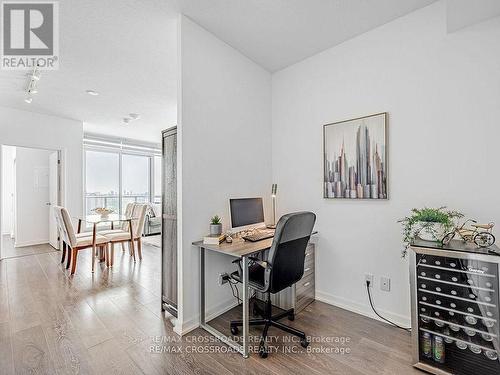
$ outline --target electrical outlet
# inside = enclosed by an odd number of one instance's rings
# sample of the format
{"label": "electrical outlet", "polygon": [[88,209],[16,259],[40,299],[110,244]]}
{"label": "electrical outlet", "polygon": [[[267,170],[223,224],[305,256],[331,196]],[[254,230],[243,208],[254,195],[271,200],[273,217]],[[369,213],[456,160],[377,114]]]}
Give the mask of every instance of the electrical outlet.
{"label": "electrical outlet", "polygon": [[218,277],[218,285],[221,286],[226,283],[227,283],[229,279],[229,275],[226,273],[220,273]]}
{"label": "electrical outlet", "polygon": [[390,290],[390,278],[386,277],[381,277],[380,286],[381,290],[389,292]]}
{"label": "electrical outlet", "polygon": [[370,287],[374,286],[373,285],[374,279],[374,275],[372,274],[365,274],[365,284],[366,286],[366,282],[369,281],[370,283]]}

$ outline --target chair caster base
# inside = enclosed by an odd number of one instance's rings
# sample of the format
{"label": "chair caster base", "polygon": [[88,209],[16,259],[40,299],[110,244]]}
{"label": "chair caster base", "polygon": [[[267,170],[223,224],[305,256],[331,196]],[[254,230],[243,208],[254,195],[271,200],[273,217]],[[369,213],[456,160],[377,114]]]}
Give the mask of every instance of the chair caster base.
{"label": "chair caster base", "polygon": [[306,339],[301,339],[300,343],[303,348],[307,348],[309,345],[310,344],[308,340]]}
{"label": "chair caster base", "polygon": [[268,357],[269,353],[269,352],[265,345],[264,344],[260,344],[259,347],[259,356],[264,359]]}

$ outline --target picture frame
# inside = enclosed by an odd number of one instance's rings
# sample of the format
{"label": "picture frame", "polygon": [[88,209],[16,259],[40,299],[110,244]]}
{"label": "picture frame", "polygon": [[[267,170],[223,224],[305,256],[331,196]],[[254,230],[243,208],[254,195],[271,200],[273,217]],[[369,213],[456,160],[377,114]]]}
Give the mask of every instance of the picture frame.
{"label": "picture frame", "polygon": [[328,199],[376,200],[385,200],[389,199],[388,188],[388,146],[387,128],[388,112],[383,112],[328,124],[323,126],[323,198]]}

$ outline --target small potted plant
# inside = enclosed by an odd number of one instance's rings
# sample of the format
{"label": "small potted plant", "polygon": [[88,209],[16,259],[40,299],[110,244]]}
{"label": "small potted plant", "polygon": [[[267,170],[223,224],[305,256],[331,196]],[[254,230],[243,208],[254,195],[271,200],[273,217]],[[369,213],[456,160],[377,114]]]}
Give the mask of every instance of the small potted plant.
{"label": "small potted plant", "polygon": [[441,242],[446,233],[447,233],[454,227],[456,220],[462,218],[464,215],[459,212],[446,210],[446,207],[432,208],[426,208],[418,209],[415,208],[411,210],[412,214],[398,221],[403,225],[403,237],[404,249],[401,256],[405,257],[407,253],[407,249],[417,236],[423,240]]}
{"label": "small potted plant", "polygon": [[210,235],[220,235],[222,232],[222,227],[221,218],[217,215],[216,215],[211,218],[210,229]]}

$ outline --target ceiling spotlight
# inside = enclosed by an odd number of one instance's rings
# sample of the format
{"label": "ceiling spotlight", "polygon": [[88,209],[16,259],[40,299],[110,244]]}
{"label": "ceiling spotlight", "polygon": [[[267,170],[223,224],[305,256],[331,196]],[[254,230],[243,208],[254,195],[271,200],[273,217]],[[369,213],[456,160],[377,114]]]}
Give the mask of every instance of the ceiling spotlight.
{"label": "ceiling spotlight", "polygon": [[136,120],[140,119],[140,115],[136,113],[130,113],[129,115],[131,119]]}
{"label": "ceiling spotlight", "polygon": [[86,90],[86,93],[93,96],[97,96],[100,94],[96,91],[92,90]]}
{"label": "ceiling spotlight", "polygon": [[29,104],[32,103],[32,98],[30,97],[28,97],[24,99],[25,102]]}
{"label": "ceiling spotlight", "polygon": [[27,82],[25,92],[29,95],[38,93],[37,86],[38,83],[41,77],[41,75],[38,66],[34,68],[32,72],[27,75]]}
{"label": "ceiling spotlight", "polygon": [[124,118],[123,119],[123,123],[125,124],[129,124],[131,120],[131,119],[126,117]]}

